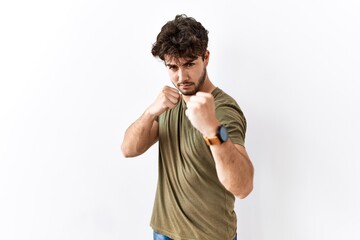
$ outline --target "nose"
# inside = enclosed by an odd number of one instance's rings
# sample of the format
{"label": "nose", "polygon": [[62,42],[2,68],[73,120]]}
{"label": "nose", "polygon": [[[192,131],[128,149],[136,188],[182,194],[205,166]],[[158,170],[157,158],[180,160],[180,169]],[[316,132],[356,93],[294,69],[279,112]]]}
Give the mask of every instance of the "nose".
{"label": "nose", "polygon": [[180,82],[184,82],[182,81],[187,80],[188,77],[187,72],[185,69],[181,68],[179,68],[178,73],[178,81]]}

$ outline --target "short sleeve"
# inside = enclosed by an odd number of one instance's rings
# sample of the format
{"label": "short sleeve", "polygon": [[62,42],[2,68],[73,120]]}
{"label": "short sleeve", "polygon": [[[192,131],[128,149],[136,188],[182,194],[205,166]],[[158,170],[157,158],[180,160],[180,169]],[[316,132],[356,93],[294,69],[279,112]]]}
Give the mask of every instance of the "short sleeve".
{"label": "short sleeve", "polygon": [[221,124],[223,124],[227,128],[228,132],[230,138],[234,144],[238,144],[244,146],[245,142],[245,138],[247,125],[246,119],[242,111],[236,101],[230,96],[225,93],[219,89],[219,91],[214,93],[215,101],[215,107],[216,115]]}

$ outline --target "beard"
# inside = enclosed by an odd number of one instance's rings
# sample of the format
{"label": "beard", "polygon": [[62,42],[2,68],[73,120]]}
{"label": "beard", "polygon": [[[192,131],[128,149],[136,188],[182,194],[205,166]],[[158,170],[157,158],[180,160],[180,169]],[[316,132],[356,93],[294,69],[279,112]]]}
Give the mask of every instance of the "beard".
{"label": "beard", "polygon": [[180,85],[183,84],[187,83],[192,83],[185,81],[178,84],[177,85],[178,90],[185,96],[191,96],[196,94],[200,89],[203,85],[205,81],[206,77],[206,72],[207,74],[206,68],[204,68],[203,72],[199,78],[197,84],[193,83],[195,86],[195,88],[193,90],[183,91],[180,89]]}

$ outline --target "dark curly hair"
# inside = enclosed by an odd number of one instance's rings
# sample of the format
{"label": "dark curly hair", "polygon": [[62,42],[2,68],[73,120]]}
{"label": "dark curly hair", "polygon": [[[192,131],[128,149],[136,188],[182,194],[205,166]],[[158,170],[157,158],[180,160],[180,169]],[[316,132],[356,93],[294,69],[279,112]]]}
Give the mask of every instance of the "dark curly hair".
{"label": "dark curly hair", "polygon": [[184,13],[180,15],[176,15],[175,20],[169,21],[162,27],[160,32],[157,37],[156,42],[153,44],[151,52],[154,57],[158,57],[164,61],[165,54],[175,58],[187,58],[194,59],[200,56],[204,59],[208,44],[208,32],[202,25],[202,24],[191,17],[187,17]]}

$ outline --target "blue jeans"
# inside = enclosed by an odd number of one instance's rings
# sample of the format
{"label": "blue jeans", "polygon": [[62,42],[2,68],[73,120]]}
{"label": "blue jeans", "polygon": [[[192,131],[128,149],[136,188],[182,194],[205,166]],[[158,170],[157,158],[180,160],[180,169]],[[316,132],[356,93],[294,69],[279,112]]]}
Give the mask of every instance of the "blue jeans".
{"label": "blue jeans", "polygon": [[[174,240],[170,238],[154,231],[153,234],[153,240]],[[237,236],[235,236],[234,240],[237,240]]]}

